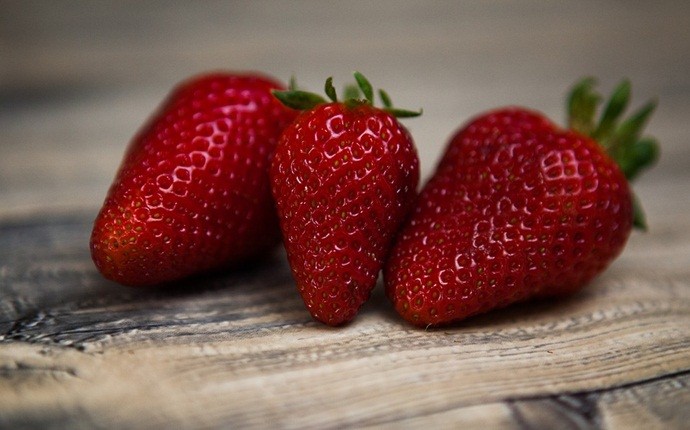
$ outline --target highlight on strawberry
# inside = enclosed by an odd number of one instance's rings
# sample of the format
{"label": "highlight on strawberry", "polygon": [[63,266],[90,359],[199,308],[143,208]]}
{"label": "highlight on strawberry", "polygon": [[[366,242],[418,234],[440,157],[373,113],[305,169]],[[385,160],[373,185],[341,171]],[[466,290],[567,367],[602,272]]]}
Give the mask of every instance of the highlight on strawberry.
{"label": "highlight on strawberry", "polygon": [[650,101],[626,119],[620,119],[630,100],[630,83],[624,80],[616,89],[596,122],[595,117],[602,98],[594,89],[594,80],[587,78],[575,85],[568,99],[568,129],[561,129],[540,113],[519,107],[497,109],[476,117],[453,135],[434,174],[422,190],[413,210],[398,236],[384,270],[386,293],[398,313],[407,321],[418,326],[444,325],[528,299],[561,296],[578,291],[606,269],[622,251],[633,227],[645,228],[646,224],[641,208],[627,183],[658,158],[658,145],[653,138],[643,136],[642,131],[656,104]]}
{"label": "highlight on strawberry", "polygon": [[308,310],[314,319],[335,327],[350,322],[370,296],[391,246],[394,237],[415,199],[419,176],[419,161],[411,134],[396,118],[416,116],[422,113],[394,108],[387,92],[378,91],[383,107],[374,107],[374,91],[370,83],[361,73],[355,72],[356,86],[348,86],[342,99],[338,98],[331,78],[327,79],[325,89],[328,100],[318,95],[293,88],[286,91],[274,91],[275,96],[289,107],[303,111],[281,136],[271,165],[270,176],[273,196],[276,202],[285,247],[294,280]]}

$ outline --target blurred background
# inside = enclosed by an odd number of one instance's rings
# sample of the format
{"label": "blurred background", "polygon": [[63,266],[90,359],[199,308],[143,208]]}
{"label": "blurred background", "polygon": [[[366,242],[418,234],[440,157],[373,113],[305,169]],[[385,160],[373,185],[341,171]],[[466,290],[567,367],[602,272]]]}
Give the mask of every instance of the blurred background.
{"label": "blurred background", "polygon": [[[544,112],[562,123],[564,97],[569,86],[582,75],[598,76],[601,90],[608,93],[623,76],[633,80],[633,107],[657,96],[661,103],[648,129],[663,145],[663,157],[658,168],[641,181],[641,193],[653,194],[658,189],[646,184],[671,183],[690,166],[687,141],[690,129],[690,2],[684,1],[418,1],[403,0],[295,1],[56,1],[0,0],[0,217],[18,217],[39,212],[83,211],[96,214],[129,140],[174,84],[191,75],[210,70],[259,70],[286,81],[294,74],[302,88],[320,91],[326,77],[333,75],[340,87],[351,80],[351,71],[361,70],[375,86],[387,89],[397,106],[425,110],[422,117],[405,121],[419,148],[424,177],[431,172],[450,134],[469,118],[487,109],[508,104],[521,104]],[[688,189],[685,184],[675,184],[681,192]]]}

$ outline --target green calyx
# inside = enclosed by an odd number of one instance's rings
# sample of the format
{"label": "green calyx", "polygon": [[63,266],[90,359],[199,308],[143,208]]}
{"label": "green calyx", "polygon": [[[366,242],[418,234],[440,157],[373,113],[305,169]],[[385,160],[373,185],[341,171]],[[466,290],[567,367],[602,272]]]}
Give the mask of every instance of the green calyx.
{"label": "green calyx", "polygon": [[[310,110],[318,105],[330,102],[336,103],[340,102],[348,106],[353,107],[361,105],[367,105],[374,106],[374,90],[367,78],[359,72],[354,72],[354,76],[356,84],[346,86],[343,95],[343,100],[339,101],[331,76],[326,81],[324,89],[328,100],[317,94],[297,89],[293,79],[288,90],[283,91],[273,90],[274,96],[286,106],[298,110]],[[378,92],[383,107],[381,109],[398,118],[406,118],[418,116],[422,114],[422,110],[414,111],[396,108],[394,107],[388,94],[383,89]]]}
{"label": "green calyx", "polygon": [[[594,88],[596,81],[592,78],[585,78],[578,82],[572,89],[568,98],[568,124],[569,128],[594,139],[602,146],[611,158],[615,160],[626,177],[630,181],[637,177],[640,172],[654,164],[659,157],[659,147],[657,141],[653,138],[642,135],[643,129],[654,110],[657,104],[655,100],[648,102],[627,118],[621,118],[628,105],[631,93],[631,86],[629,80],[623,80],[614,90],[599,117],[598,122],[594,120],[603,97]],[[634,197],[634,226],[641,229],[646,230],[646,225],[644,214],[637,198]]]}

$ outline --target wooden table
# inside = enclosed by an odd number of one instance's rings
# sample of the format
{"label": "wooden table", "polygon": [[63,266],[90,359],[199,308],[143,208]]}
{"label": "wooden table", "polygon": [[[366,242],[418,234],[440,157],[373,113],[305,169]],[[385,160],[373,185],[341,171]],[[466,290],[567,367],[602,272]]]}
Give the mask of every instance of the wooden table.
{"label": "wooden table", "polygon": [[[319,3],[315,2],[124,3],[4,1],[0,18],[0,428],[178,427],[389,428],[431,426],[435,428],[687,428],[690,423],[690,91],[690,2],[433,2],[399,1]],[[450,133],[472,115],[503,104],[524,104],[560,120],[565,88],[582,75],[598,75],[604,92],[626,75],[634,82],[636,106],[656,95],[661,104],[648,129],[664,146],[659,166],[635,186],[647,210],[651,230],[633,235],[623,255],[587,289],[566,300],[519,305],[439,330],[418,330],[404,323],[393,311],[379,286],[354,323],[336,330],[313,322],[305,311],[280,250],[265,264],[218,276],[192,279],[166,290],[132,290],[104,280],[93,267],[87,246],[92,222],[129,138],[175,82],[200,71],[217,68],[262,70],[284,79],[295,73],[304,87],[317,89],[330,73],[340,83],[350,79],[350,70],[360,69],[377,85],[386,87],[400,106],[425,109],[424,117],[406,122],[416,140],[427,177]]]}

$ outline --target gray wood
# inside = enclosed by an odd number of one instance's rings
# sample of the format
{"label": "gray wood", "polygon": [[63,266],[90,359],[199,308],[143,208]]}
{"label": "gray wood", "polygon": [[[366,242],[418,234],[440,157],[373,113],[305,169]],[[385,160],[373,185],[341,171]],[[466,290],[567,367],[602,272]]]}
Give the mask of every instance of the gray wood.
{"label": "gray wood", "polygon": [[[0,228],[0,428],[180,427],[379,428],[563,428],[570,429],[687,428],[690,417],[690,149],[690,2],[497,2],[416,1],[292,2],[166,2],[4,1],[0,1]],[[524,104],[561,120],[564,89],[581,75],[597,75],[605,92],[625,75],[634,82],[634,106],[657,94],[661,104],[648,130],[662,142],[663,155],[656,169],[642,177],[635,188],[649,214],[650,232],[634,233],[620,258],[585,290],[565,300],[523,304],[439,330],[419,330],[406,325],[394,312],[379,286],[354,323],[335,330],[312,321],[300,300],[281,249],[261,263],[238,271],[191,279],[165,289],[130,289],[102,279],[93,266],[87,249],[91,224],[130,137],[174,83],[194,73],[217,68],[263,70],[283,79],[295,73],[304,87],[319,89],[328,74],[343,84],[357,68],[390,92],[398,106],[424,109],[424,116],[406,122],[417,142],[425,176],[429,174],[448,136],[473,114],[503,104]]]}

